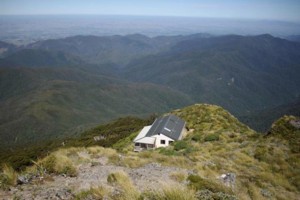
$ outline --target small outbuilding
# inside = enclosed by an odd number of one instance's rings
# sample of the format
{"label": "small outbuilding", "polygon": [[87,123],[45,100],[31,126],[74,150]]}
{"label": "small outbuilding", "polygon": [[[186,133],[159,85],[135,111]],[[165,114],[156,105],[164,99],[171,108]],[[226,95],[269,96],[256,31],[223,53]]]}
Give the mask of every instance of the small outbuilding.
{"label": "small outbuilding", "polygon": [[173,142],[179,140],[181,140],[183,136],[186,131],[186,126],[185,128],[186,122],[184,121],[175,115],[167,115],[169,116],[164,116],[156,119],[152,125],[150,126],[145,126],[134,140],[134,151],[140,151],[144,150],[157,148],[161,147],[165,147],[172,143]]}

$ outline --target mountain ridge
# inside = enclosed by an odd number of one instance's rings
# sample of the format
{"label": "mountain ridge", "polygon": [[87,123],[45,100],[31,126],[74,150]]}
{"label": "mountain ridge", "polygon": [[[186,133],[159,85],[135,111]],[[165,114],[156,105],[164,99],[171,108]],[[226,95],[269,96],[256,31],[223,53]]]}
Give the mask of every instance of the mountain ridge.
{"label": "mountain ridge", "polygon": [[[23,139],[30,140],[34,137],[40,137],[38,133],[33,135],[34,129],[50,137],[65,134],[69,136],[78,134],[77,130],[86,125],[102,122],[118,117],[130,114],[137,115],[147,115],[155,112],[162,113],[172,108],[176,108],[198,102],[221,105],[237,116],[255,113],[260,110],[266,109],[291,102],[299,97],[300,52],[298,43],[291,42],[268,35],[250,36],[229,35],[225,36],[214,36],[203,34],[197,34],[185,36],[162,36],[151,38],[136,34],[135,35],[99,37],[93,36],[77,36],[59,39],[42,41],[18,48],[16,52],[12,52],[1,60],[0,78],[1,128],[2,137],[9,138],[12,144],[16,137],[9,137],[10,133],[18,134],[25,129]],[[100,59],[99,63],[91,64],[91,59]],[[118,64],[111,63],[115,57],[119,57]],[[37,120],[41,117],[47,121]],[[109,60],[100,60],[105,57]],[[90,47],[89,52],[85,49]]]}
{"label": "mountain ridge", "polygon": [[[299,127],[291,125],[291,120],[300,120],[300,117],[288,116],[280,118],[272,125],[272,129],[268,135],[259,134],[240,122],[232,115],[220,106],[204,104],[196,104],[169,112],[185,118],[190,131],[183,140],[175,142],[166,148],[159,148],[155,150],[136,153],[132,152],[133,148],[132,139],[144,125],[151,122],[142,121],[131,118],[118,120],[98,127],[87,133],[81,142],[82,146],[61,148],[36,161],[34,165],[23,171],[22,177],[30,177],[28,182],[18,186],[19,190],[14,190],[16,173],[4,186],[12,189],[1,192],[6,197],[13,197],[11,195],[33,197],[30,188],[35,188],[35,194],[41,197],[59,196],[64,195],[65,199],[74,198],[81,199],[101,197],[109,199],[118,199],[124,197],[132,199],[142,199],[150,196],[155,199],[160,195],[165,198],[172,194],[178,199],[184,199],[193,200],[207,198],[230,199],[263,199],[271,197],[277,199],[296,199],[299,195],[299,163],[297,159],[298,154],[292,149],[296,146],[299,152]],[[125,134],[120,140],[111,144],[115,149],[99,147],[100,141],[93,143],[85,143],[86,136],[93,137],[104,132],[108,138],[110,130],[116,131],[118,130]],[[41,168],[43,171],[43,183],[35,186],[34,181],[40,178]],[[163,176],[163,182],[176,189],[168,192],[163,183],[159,184]],[[3,177],[16,172],[10,171],[6,167],[1,175]],[[230,181],[223,180],[223,176],[231,176]],[[118,191],[121,196],[116,196],[114,191]],[[208,137],[215,134],[215,137]],[[292,135],[293,139],[288,137]],[[68,180],[69,184],[65,184]]]}
{"label": "mountain ridge", "polygon": [[[300,48],[299,44],[294,43],[267,35],[249,37],[239,36],[224,36],[209,38],[200,38],[184,41],[173,50],[134,61],[124,69],[124,76],[130,80],[142,82],[150,82],[163,84],[191,95],[196,102],[205,102],[218,104],[223,106],[236,114],[250,111],[263,109],[266,106],[279,105],[297,98],[299,94],[299,87],[298,74],[300,74],[299,67]],[[210,45],[217,46],[216,50],[211,51],[209,45],[207,49],[197,43],[202,44],[206,42]],[[226,40],[233,37],[234,41]],[[193,48],[200,49],[201,50],[193,50]],[[187,48],[182,47],[183,43]],[[257,42],[252,42],[253,38]],[[254,100],[249,103],[249,99]],[[276,49],[277,45],[281,48]],[[224,41],[226,45],[222,46]],[[213,40],[213,44],[209,43]],[[251,49],[253,45],[255,49]]]}

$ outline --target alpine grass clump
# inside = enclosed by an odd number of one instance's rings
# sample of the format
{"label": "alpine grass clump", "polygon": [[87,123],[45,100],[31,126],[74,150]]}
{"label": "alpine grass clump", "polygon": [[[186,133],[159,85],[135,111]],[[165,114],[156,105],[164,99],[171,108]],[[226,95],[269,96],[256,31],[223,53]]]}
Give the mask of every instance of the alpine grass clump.
{"label": "alpine grass clump", "polygon": [[78,200],[98,199],[112,199],[108,197],[111,195],[111,190],[103,186],[99,186],[97,187],[93,187],[87,190],[84,190],[75,195],[75,199]]}
{"label": "alpine grass clump", "polygon": [[118,172],[114,172],[108,175],[107,180],[108,183],[114,186],[116,186],[117,190],[118,190],[113,197],[113,199],[125,200],[129,199],[134,200],[138,200],[140,197],[140,193],[137,191],[132,182],[126,173],[122,171],[116,171]]}
{"label": "alpine grass clump", "polygon": [[36,162],[34,162],[35,164],[34,168],[35,168],[36,173],[38,173],[42,175],[43,173],[47,173],[64,174],[68,176],[73,177],[77,175],[77,171],[71,159],[65,155],[65,152],[61,151],[56,151],[48,156]]}
{"label": "alpine grass clump", "polygon": [[3,189],[8,189],[10,185],[11,186],[15,186],[17,183],[17,179],[18,175],[17,173],[11,166],[4,164],[2,168],[2,172],[0,174],[0,188]]}
{"label": "alpine grass clump", "polygon": [[195,193],[195,191],[191,189],[189,189],[180,185],[174,184],[167,184],[163,185],[161,190],[155,190],[147,191],[142,194],[143,198],[141,199],[154,200],[196,200]]}

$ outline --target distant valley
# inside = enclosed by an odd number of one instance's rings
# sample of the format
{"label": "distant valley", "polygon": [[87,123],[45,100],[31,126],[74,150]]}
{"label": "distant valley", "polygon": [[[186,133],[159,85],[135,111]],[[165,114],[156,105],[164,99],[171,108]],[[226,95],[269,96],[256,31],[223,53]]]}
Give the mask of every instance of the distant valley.
{"label": "distant valley", "polygon": [[[220,105],[249,122],[256,124],[254,114],[283,105],[287,105],[298,100],[300,93],[300,43],[274,37],[270,35],[244,36],[233,35],[217,36],[206,34],[198,34],[183,36],[161,36],[152,38],[138,34],[120,36],[76,36],[59,39],[43,40],[23,46],[17,46],[3,42],[0,43],[0,139],[2,148],[25,145],[47,140],[68,137],[74,137],[90,127],[125,115],[147,116],[154,113],[161,113],[198,102],[215,104]],[[264,130],[271,125],[267,123],[262,125],[257,125],[258,129]],[[286,108],[279,113],[285,114]]]}

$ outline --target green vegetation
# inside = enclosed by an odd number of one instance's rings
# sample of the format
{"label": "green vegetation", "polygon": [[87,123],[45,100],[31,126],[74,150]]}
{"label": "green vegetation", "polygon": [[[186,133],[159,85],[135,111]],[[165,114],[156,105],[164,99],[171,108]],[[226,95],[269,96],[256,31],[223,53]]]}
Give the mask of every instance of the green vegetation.
{"label": "green vegetation", "polygon": [[63,152],[65,150],[61,150],[55,152],[41,160],[37,161],[33,167],[30,169],[35,172],[34,173],[38,174],[42,174],[44,173],[49,174],[54,173],[58,174],[62,174],[73,177],[77,175],[77,171],[71,159]]}
{"label": "green vegetation", "polygon": [[4,148],[2,150],[0,146],[0,163],[7,163],[13,167],[15,169],[19,171],[25,168],[25,167],[33,164],[32,160],[36,160],[39,158],[47,156],[49,152],[53,151],[58,148],[62,147],[61,143],[62,145],[63,140],[54,140],[46,142],[41,142],[37,144],[31,146],[25,147],[21,147],[12,149],[8,149]]}
{"label": "green vegetation", "polygon": [[212,181],[209,179],[205,179],[197,175],[189,175],[187,179],[189,180],[189,187],[190,187],[196,190],[209,190],[214,193],[222,192],[225,193],[229,194],[233,194],[233,192],[228,188],[222,185]]}
{"label": "green vegetation", "polygon": [[219,139],[219,135],[215,134],[209,134],[211,135],[207,135],[204,139],[205,142],[210,141],[218,141]]}
{"label": "green vegetation", "polygon": [[[284,146],[287,148],[286,153],[281,146],[281,149],[277,149],[276,146],[270,146],[264,148],[260,147],[258,151],[259,159],[264,160],[265,162],[272,163],[270,162],[277,163],[273,166],[272,170],[276,172],[280,173],[289,178],[289,183],[294,186],[300,191],[300,172],[299,168],[300,164],[299,160],[300,146],[300,131],[299,124],[300,118],[293,116],[283,116],[283,117],[274,122],[271,128],[265,138],[266,141],[274,140],[277,144],[289,144]],[[263,144],[260,145],[263,146]]]}
{"label": "green vegetation", "polygon": [[[163,84],[189,95],[197,102],[207,102],[213,104],[219,105],[229,110],[236,115],[241,115],[249,112],[283,104],[294,101],[299,91],[300,81],[298,77],[300,73],[300,48],[298,44],[294,43],[267,35],[247,36],[228,35],[219,37],[201,38],[197,37],[191,38],[187,38],[183,41],[181,41],[168,51],[139,59],[132,64],[124,68],[126,78],[136,81],[149,81],[153,83]],[[278,63],[273,61],[277,59]]]}
{"label": "green vegetation", "polygon": [[[29,49],[18,48],[14,53],[0,60],[0,114],[0,145],[5,149],[20,147],[25,147],[42,142],[76,136],[99,123],[104,123],[116,118],[129,115],[142,116],[157,112],[161,113],[196,102],[207,102],[220,105],[228,109],[235,114],[241,115],[256,110],[287,103],[293,101],[299,92],[299,60],[299,45],[267,35],[253,36],[227,36],[204,38],[200,35],[173,37],[165,37],[151,38],[140,35],[110,37],[78,36],[56,40],[42,41],[29,45]],[[114,63],[122,64],[121,71]],[[136,62],[130,62],[132,58]]]}
{"label": "green vegetation", "polygon": [[196,200],[194,191],[186,188],[179,185],[167,185],[167,184],[161,188],[163,189],[159,191],[157,191],[145,192],[143,195],[144,199],[155,200]]}
{"label": "green vegetation", "polygon": [[88,65],[83,67],[75,65],[71,67],[35,68],[0,68],[0,89],[1,93],[0,100],[0,111],[1,115],[0,122],[0,145],[3,149],[18,148],[25,148],[29,146],[54,140],[63,140],[70,137],[77,137],[83,132],[98,124],[102,124],[114,119],[130,115],[144,117],[156,112],[165,112],[173,108],[189,104],[191,102],[188,96],[174,90],[161,86],[145,83],[134,83],[118,79],[99,72],[95,72],[96,69]]}
{"label": "green vegetation", "polygon": [[[80,192],[76,195],[77,199],[99,198],[114,199],[191,199],[222,199],[226,200],[247,199],[263,199],[267,196],[276,199],[297,199],[299,192],[300,168],[298,147],[299,143],[299,136],[298,117],[290,116],[285,116],[274,122],[268,134],[264,135],[259,134],[243,124],[225,110],[218,106],[205,104],[197,104],[171,112],[186,120],[189,131],[183,140],[175,142],[166,148],[159,148],[154,150],[137,153],[132,151],[133,146],[132,140],[143,126],[152,123],[153,119],[145,120],[130,117],[119,119],[105,125],[102,125],[88,131],[82,135],[82,140],[70,140],[66,144],[67,148],[62,148],[51,153],[47,156],[36,161],[34,166],[28,168],[22,172],[47,176],[54,174],[64,174],[75,177],[78,172],[77,167],[84,163],[91,163],[91,166],[96,166],[100,159],[111,165],[115,165],[125,170],[113,172],[107,176],[108,185],[100,185]],[[172,182],[171,186],[163,186],[157,191],[148,190],[140,191],[133,183],[124,171],[128,168],[139,168],[151,163],[156,163],[160,166],[168,166],[186,170],[187,171],[171,171],[168,175]],[[105,135],[107,140],[102,144],[111,145],[116,149],[100,147],[97,143],[93,143],[93,137],[101,133]],[[226,186],[220,175],[230,173],[235,174],[235,180]],[[67,147],[78,143],[78,147]],[[113,136],[119,132],[119,137]],[[190,194],[187,196],[181,196],[181,194]],[[111,144],[116,141],[115,145]]]}
{"label": "green vegetation", "polygon": [[[147,119],[142,119],[135,117],[128,117],[120,118],[109,123],[95,127],[81,134],[78,138],[72,139],[67,142],[67,146],[90,146],[99,145],[105,147],[110,147],[114,146],[119,148],[123,145],[120,143],[116,144],[123,139],[127,138],[126,141],[128,141],[128,136],[134,137],[131,134],[139,130],[143,127],[150,124],[154,121],[154,117],[152,116]],[[97,136],[101,137],[97,141],[93,138]]]}
{"label": "green vegetation", "polygon": [[[119,146],[114,146],[118,149],[122,148],[122,139],[123,139],[131,144],[132,140],[127,137],[132,133],[140,130],[143,126],[151,124],[154,120],[154,116],[150,116],[150,117],[146,119],[142,119],[135,117],[126,117],[117,119],[109,123],[102,125],[100,125],[94,128],[84,132],[76,138],[71,138],[59,139],[47,142],[43,142],[29,147],[17,148],[12,151],[8,150],[3,150],[0,154],[0,162],[4,163],[8,163],[16,169],[20,170],[29,165],[33,165],[32,161],[45,156],[50,152],[62,147],[62,143],[64,143],[66,147],[85,147],[97,145],[101,146],[110,147],[114,145],[121,145]],[[97,141],[93,140],[96,135],[102,138],[101,140]]]}
{"label": "green vegetation", "polygon": [[277,106],[270,108],[264,109],[258,112],[252,112],[238,117],[239,120],[244,123],[251,127],[253,129],[260,132],[265,133],[266,133],[271,126],[274,121],[285,115],[287,115],[300,116],[300,99],[297,99],[296,101],[288,103],[283,105]]}
{"label": "green vegetation", "polygon": [[188,146],[187,142],[183,140],[182,140],[175,142],[174,146],[174,150],[179,151],[179,150],[186,149]]}
{"label": "green vegetation", "polygon": [[285,116],[274,122],[274,123],[269,131],[268,135],[269,134],[273,136],[276,136],[280,138],[284,139],[288,141],[291,148],[292,153],[300,153],[300,130],[298,126],[298,128],[293,125],[293,122],[298,122],[299,124],[300,119],[299,117],[291,116]]}

